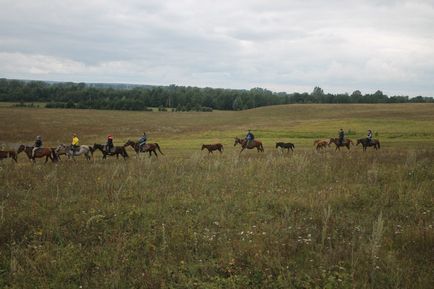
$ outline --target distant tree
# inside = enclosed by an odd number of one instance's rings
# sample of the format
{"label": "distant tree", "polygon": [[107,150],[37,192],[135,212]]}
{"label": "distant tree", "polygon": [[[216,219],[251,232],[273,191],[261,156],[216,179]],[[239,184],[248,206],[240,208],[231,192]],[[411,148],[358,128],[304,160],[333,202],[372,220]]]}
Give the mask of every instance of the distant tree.
{"label": "distant tree", "polygon": [[243,108],[243,102],[241,97],[239,95],[233,102],[232,109],[236,111],[244,109]]}

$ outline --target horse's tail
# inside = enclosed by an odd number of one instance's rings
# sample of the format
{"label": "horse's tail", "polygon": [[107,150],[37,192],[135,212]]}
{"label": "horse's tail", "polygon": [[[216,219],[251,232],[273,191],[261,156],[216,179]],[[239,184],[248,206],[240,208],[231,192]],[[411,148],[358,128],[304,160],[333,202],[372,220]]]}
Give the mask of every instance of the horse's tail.
{"label": "horse's tail", "polygon": [[164,155],[162,152],[158,143],[155,143],[156,147],[161,154]]}
{"label": "horse's tail", "polygon": [[224,148],[222,144],[221,146],[221,150],[224,151]]}
{"label": "horse's tail", "polygon": [[378,148],[380,149],[380,143],[377,139]]}
{"label": "horse's tail", "polygon": [[124,157],[128,158],[129,157],[125,148],[126,147],[121,147],[122,151]]}
{"label": "horse's tail", "polygon": [[264,148],[262,143],[260,143],[260,147],[262,151],[263,152],[264,152]]}

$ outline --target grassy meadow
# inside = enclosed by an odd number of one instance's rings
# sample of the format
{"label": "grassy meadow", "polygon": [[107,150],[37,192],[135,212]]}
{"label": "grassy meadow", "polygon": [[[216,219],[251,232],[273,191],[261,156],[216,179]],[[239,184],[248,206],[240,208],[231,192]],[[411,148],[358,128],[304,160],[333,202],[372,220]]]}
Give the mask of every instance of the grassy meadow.
{"label": "grassy meadow", "polygon": [[[0,146],[13,149],[22,143],[31,144],[36,135],[42,135],[45,147],[69,142],[72,132],[78,133],[82,144],[103,143],[107,134],[112,133],[116,145],[121,145],[129,139],[136,139],[144,130],[148,132],[149,142],[158,142],[165,155],[158,158],[142,155],[139,159],[129,147],[130,158],[126,161],[114,158],[102,161],[98,151],[90,163],[79,157],[76,162],[64,158],[57,164],[39,162],[33,165],[20,153],[17,165],[9,159],[0,161],[0,288],[432,288],[434,281],[433,183],[434,177],[434,105],[425,104],[385,105],[330,105],[296,105],[267,107],[239,112],[215,111],[211,113],[139,112],[49,109],[0,107]],[[370,148],[364,154],[360,146],[335,152],[333,147],[318,153],[312,149],[313,139],[335,137],[340,127],[351,131],[350,139],[365,137],[368,127],[374,131],[382,146],[378,152]],[[263,143],[266,152],[246,151],[239,155],[239,147],[233,147],[233,137],[244,135],[249,127]],[[200,151],[201,144],[220,142],[226,147],[223,154]],[[295,153],[280,152],[273,147],[276,141],[294,142]]]}

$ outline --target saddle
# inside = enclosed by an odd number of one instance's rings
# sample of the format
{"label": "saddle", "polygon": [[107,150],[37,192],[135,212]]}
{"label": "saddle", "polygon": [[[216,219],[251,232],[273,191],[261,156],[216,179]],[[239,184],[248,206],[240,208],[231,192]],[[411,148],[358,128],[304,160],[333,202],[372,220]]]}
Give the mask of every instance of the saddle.
{"label": "saddle", "polygon": [[115,148],[113,147],[112,146],[110,150],[109,148],[106,144],[104,147],[104,150],[108,153],[114,153],[115,152]]}

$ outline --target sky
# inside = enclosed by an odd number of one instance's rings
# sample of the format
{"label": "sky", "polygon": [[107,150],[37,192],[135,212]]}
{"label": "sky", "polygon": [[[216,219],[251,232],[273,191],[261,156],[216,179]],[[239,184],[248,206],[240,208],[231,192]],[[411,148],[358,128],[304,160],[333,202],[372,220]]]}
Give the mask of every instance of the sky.
{"label": "sky", "polygon": [[59,81],[148,84],[153,85],[176,85],[246,89],[261,87],[274,91],[297,92],[311,92],[316,85],[328,93],[351,93],[356,89],[365,94],[380,90],[389,95],[434,96],[434,0],[395,1],[391,0],[311,0],[261,0],[219,0],[73,0],[0,0],[0,78],[27,79]]}

